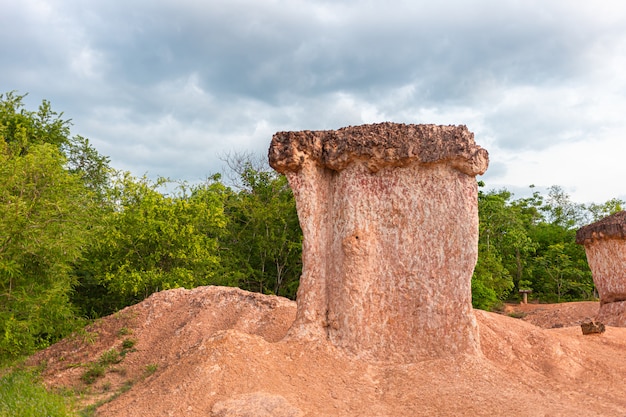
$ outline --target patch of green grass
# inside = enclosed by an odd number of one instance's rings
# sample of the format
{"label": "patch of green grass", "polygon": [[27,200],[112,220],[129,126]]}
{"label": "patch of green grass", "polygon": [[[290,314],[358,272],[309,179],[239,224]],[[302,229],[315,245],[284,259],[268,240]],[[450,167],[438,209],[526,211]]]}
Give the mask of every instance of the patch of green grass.
{"label": "patch of green grass", "polygon": [[72,339],[81,341],[81,342],[86,344],[93,345],[98,339],[100,335],[96,332],[92,331],[88,331],[84,328],[80,329],[70,336]]}
{"label": "patch of green grass", "polygon": [[122,343],[122,349],[124,350],[128,350],[132,349],[135,345],[136,344],[136,340],[135,339],[127,338],[128,339],[124,339]]}
{"label": "patch of green grass", "polygon": [[95,404],[88,406],[80,411],[79,414],[80,417],[95,417],[97,408],[97,407],[102,404]]}
{"label": "patch of green grass", "polygon": [[132,387],[134,383],[132,380],[126,380],[123,385],[119,388],[118,393],[119,393],[118,395],[126,392],[130,390]]}
{"label": "patch of green grass", "polygon": [[[80,417],[95,417],[97,408],[109,402],[114,400],[122,394],[126,392],[131,389],[134,383],[132,380],[127,380],[116,392],[116,393],[109,397],[87,407],[81,410],[79,414]],[[5,416],[0,416],[1,417]]]}
{"label": "patch of green grass", "polygon": [[[125,356],[136,343],[135,339],[125,339],[122,344],[122,350],[120,351],[113,349],[106,351],[100,356],[96,362],[89,363],[85,372],[81,375],[81,379],[84,383],[89,385],[94,383],[98,379],[104,376],[111,365],[118,364],[123,360]],[[111,368],[114,372],[115,369]]]}
{"label": "patch of green grass", "polygon": [[132,330],[131,330],[127,327],[123,327],[118,330],[118,335],[120,336],[124,336],[132,334]]}
{"label": "patch of green grass", "polygon": [[102,354],[98,360],[98,363],[101,365],[106,366],[119,363],[122,359],[119,352],[115,349],[110,349]]}
{"label": "patch of green grass", "polygon": [[24,369],[15,369],[0,377],[0,417],[37,417],[41,416],[54,417],[75,417],[76,415],[72,410],[68,398],[59,394],[48,391],[43,384],[35,371]]}
{"label": "patch of green grass", "polygon": [[147,376],[151,375],[156,372],[158,368],[158,364],[153,363],[155,364],[150,364],[146,365],[144,371],[144,375]]}
{"label": "patch of green grass", "polygon": [[520,319],[526,316],[527,314],[524,312],[512,312],[508,314],[509,317],[516,318]]}
{"label": "patch of green grass", "polygon": [[[68,388],[51,391],[47,390],[39,375],[42,369],[16,367],[0,369],[0,417],[94,417],[99,406],[114,399],[132,388],[134,381],[129,380],[116,390],[111,397],[78,411],[74,411],[76,397],[84,392]],[[134,351],[137,340],[132,338],[126,338],[122,341],[121,348],[108,350],[101,354],[97,361],[85,364],[73,363],[65,364],[69,368],[82,366],[86,368],[80,379],[86,384],[82,390],[91,390],[94,383],[109,371],[118,373],[122,376],[126,375],[126,369],[122,367],[113,367],[122,361],[127,353]],[[72,338],[86,344],[93,344],[99,339],[98,332],[81,329],[73,334]],[[148,364],[144,370],[144,378],[156,372],[158,368],[158,364]],[[128,327],[123,327],[118,330],[118,336],[123,337],[133,333]],[[112,388],[111,382],[104,382],[101,387],[102,392],[109,392]]]}
{"label": "patch of green grass", "polygon": [[128,338],[123,340],[122,345],[122,349],[120,353],[121,357],[125,357],[127,353],[135,351],[134,347],[136,343],[135,339]]}
{"label": "patch of green grass", "polygon": [[98,379],[104,376],[106,370],[105,366],[101,364],[96,362],[97,363],[90,363],[87,368],[85,372],[81,375],[81,379],[84,383],[89,385],[94,383]]}

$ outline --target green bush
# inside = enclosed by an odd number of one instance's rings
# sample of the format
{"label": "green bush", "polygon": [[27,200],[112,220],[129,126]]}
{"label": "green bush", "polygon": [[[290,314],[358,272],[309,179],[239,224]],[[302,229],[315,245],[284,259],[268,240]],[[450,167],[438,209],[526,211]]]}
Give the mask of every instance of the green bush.
{"label": "green bush", "polygon": [[482,281],[472,279],[471,283],[472,291],[472,304],[474,308],[490,311],[500,301],[497,296],[495,291],[491,288],[484,285]]}

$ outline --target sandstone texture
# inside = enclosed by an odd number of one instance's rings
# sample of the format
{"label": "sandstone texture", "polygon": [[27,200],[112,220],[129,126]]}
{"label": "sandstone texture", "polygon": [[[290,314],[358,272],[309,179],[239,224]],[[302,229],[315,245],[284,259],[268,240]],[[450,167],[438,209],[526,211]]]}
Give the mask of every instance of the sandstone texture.
{"label": "sandstone texture", "polygon": [[488,164],[488,152],[475,144],[472,133],[464,126],[411,125],[383,123],[325,131],[282,132],[274,135],[269,152],[270,165],[287,176],[294,193],[303,234],[303,271],[297,296],[298,314],[288,336],[312,340],[326,340],[355,356],[380,361],[403,363],[461,353],[476,353],[479,348],[478,332],[471,304],[471,277],[477,258],[478,224],[476,175],[484,173]]}
{"label": "sandstone texture", "polygon": [[581,323],[581,328],[582,332],[584,335],[593,334],[603,333],[607,330],[606,329],[604,324],[600,322],[591,321],[589,322],[585,322]]}
{"label": "sandstone texture", "polygon": [[616,301],[609,303],[601,304],[597,318],[598,320],[611,326],[626,327],[626,301]]}
{"label": "sandstone texture", "polygon": [[363,162],[373,173],[384,167],[406,166],[416,162],[423,164],[445,162],[456,167],[460,171],[471,176],[482,174],[486,171],[488,164],[488,155],[487,151],[475,145],[473,134],[464,126],[419,125],[386,123],[347,127],[334,131],[316,131],[280,132],[274,135],[269,152],[269,162],[272,167],[282,173],[299,171],[303,166],[311,162],[334,171],[341,171],[354,162]]}
{"label": "sandstone texture", "polygon": [[604,323],[613,326],[626,326],[626,211],[622,211],[577,230],[576,242],[584,245],[587,258],[600,299],[601,304],[600,311],[597,318]]}

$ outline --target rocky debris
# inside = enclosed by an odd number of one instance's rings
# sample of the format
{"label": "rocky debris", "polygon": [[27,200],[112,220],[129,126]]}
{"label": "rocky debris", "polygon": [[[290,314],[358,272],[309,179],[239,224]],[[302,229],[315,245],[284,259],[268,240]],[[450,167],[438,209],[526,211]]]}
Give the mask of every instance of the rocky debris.
{"label": "rocky debris", "polygon": [[591,321],[589,322],[585,322],[581,323],[582,334],[586,335],[593,334],[604,333],[606,329],[604,324],[600,322]]}
{"label": "rocky debris", "polygon": [[626,211],[622,211],[591,224],[583,227],[577,231],[576,238],[577,243],[584,245],[587,258],[600,299],[601,306],[597,318],[608,325],[615,326],[626,326]]}
{"label": "rocky debris", "polygon": [[270,165],[280,172],[285,173],[294,192],[303,236],[303,271],[297,296],[298,314],[288,336],[312,340],[327,340],[356,356],[375,360],[405,363],[431,357],[478,352],[479,346],[477,327],[471,304],[471,277],[477,258],[478,224],[476,175],[485,172],[489,153],[474,143],[473,134],[464,126],[412,125],[382,123],[327,131],[280,132],[274,135],[269,152]]}
{"label": "rocky debris", "polygon": [[299,417],[303,416],[302,411],[287,402],[285,398],[279,395],[274,395],[262,392],[253,392],[255,393],[243,394],[230,399],[218,402],[212,407],[211,414],[212,417]]}

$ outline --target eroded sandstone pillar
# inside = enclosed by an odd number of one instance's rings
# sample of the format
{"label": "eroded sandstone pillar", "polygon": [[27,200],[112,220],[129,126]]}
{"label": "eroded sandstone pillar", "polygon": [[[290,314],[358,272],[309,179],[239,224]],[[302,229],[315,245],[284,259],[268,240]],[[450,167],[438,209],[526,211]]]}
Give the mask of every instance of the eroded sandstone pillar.
{"label": "eroded sandstone pillar", "polygon": [[583,244],[596,288],[600,297],[600,308],[596,320],[612,326],[626,327],[626,211],[622,211],[591,224],[583,227],[577,231],[576,238],[577,243]]}
{"label": "eroded sandstone pillar", "polygon": [[325,131],[279,132],[274,135],[269,152],[270,165],[276,170],[286,174],[294,193],[303,234],[303,271],[297,297],[297,316],[288,337],[323,338],[357,356],[386,361],[406,362],[458,353],[475,353],[479,349],[477,327],[471,304],[471,277],[477,258],[478,227],[476,175],[484,173],[488,164],[488,153],[475,144],[472,133],[464,126],[411,125],[383,123]]}

